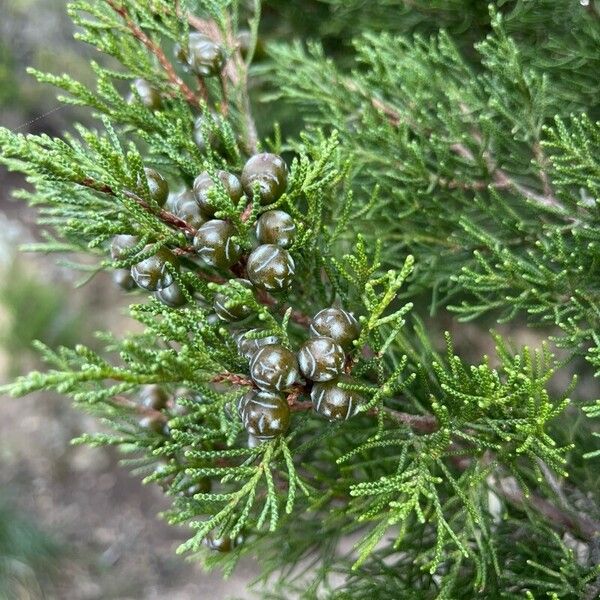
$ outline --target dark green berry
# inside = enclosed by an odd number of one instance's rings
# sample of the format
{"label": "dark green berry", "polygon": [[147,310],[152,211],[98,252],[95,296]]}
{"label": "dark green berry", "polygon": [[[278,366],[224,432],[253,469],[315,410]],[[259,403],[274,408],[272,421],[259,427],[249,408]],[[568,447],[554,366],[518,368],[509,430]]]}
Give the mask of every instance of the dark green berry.
{"label": "dark green berry", "polygon": [[131,275],[130,269],[116,269],[113,273],[113,280],[118,287],[125,291],[130,291],[136,287],[136,284]]}
{"label": "dark green berry", "polygon": [[218,74],[221,70],[225,61],[225,57],[222,47],[207,36],[201,33],[194,32],[189,35],[189,43],[187,57],[187,61],[192,71],[197,75],[204,77],[212,76]]}
{"label": "dark green berry", "polygon": [[247,196],[252,199],[254,196],[254,189],[258,183],[259,200],[262,205],[271,204],[281,197],[285,191],[287,186],[287,168],[286,164],[280,156],[268,153],[263,153],[252,156],[246,163],[243,169],[241,177],[241,182],[244,190]]}
{"label": "dark green berry", "polygon": [[247,443],[247,447],[250,448],[254,448],[260,445],[263,441],[250,434],[248,434]]}
{"label": "dark green berry", "polygon": [[248,277],[253,284],[258,287],[270,291],[280,291],[288,288],[291,284],[293,280],[295,272],[295,264],[293,259],[288,251],[273,244],[264,244],[256,248],[248,257],[247,268]]}
{"label": "dark green berry", "polygon": [[234,335],[238,348],[239,353],[249,361],[259,348],[267,345],[278,344],[280,340],[274,336],[269,336],[252,339],[246,338],[246,333],[253,333],[259,331],[255,329],[251,329],[253,330],[236,332]]}
{"label": "dark green berry", "polygon": [[240,535],[233,540],[228,536],[216,537],[214,534],[210,533],[205,537],[205,543],[208,548],[214,551],[225,553],[232,551],[236,547],[243,543],[243,537]]}
{"label": "dark green berry", "polygon": [[290,421],[290,410],[287,401],[282,395],[269,392],[252,390],[246,394],[244,403],[241,412],[241,416],[242,422],[247,432],[259,440],[269,440],[285,433],[289,427]]}
{"label": "dark green berry", "polygon": [[177,308],[186,304],[187,300],[181,288],[177,282],[173,281],[169,286],[155,292],[155,297],[171,308]]}
{"label": "dark green berry", "polygon": [[194,193],[190,190],[185,190],[180,193],[178,198],[174,203],[172,212],[178,217],[184,221],[193,228],[197,229],[203,225],[206,221],[206,217],[202,212],[195,200]]}
{"label": "dark green berry", "polygon": [[144,168],[151,199],[162,208],[165,204],[169,194],[169,190],[168,183],[160,173],[154,169],[150,168]]}
{"label": "dark green berry", "polygon": [[162,415],[157,414],[144,417],[140,420],[139,424],[141,428],[160,434],[164,435],[168,435],[168,428],[166,420]]}
{"label": "dark green berry", "polygon": [[[227,295],[220,292],[215,295],[213,306],[216,314],[224,321],[236,321],[241,320],[249,316],[252,312],[251,307],[241,303],[236,303]],[[252,289],[251,283],[245,279],[235,279],[236,282],[248,289]]]}
{"label": "dark green berry", "polygon": [[279,210],[270,210],[262,214],[258,219],[256,225],[256,234],[258,241],[262,244],[274,244],[284,248],[289,248],[294,242],[296,235],[296,226],[291,216],[286,212]]}
{"label": "dark green berry", "polygon": [[[177,263],[176,258],[168,249],[162,248],[154,255],[132,266],[131,271],[131,275],[138,286],[149,291],[154,291],[161,290],[171,285],[174,281],[173,276],[169,269],[176,268]],[[146,246],[145,250],[149,248],[151,246]]]}
{"label": "dark green berry", "polygon": [[242,188],[239,179],[234,175],[228,172],[218,169],[213,177],[206,171],[197,176],[194,182],[193,191],[195,199],[201,211],[208,216],[213,216],[218,209],[213,204],[210,197],[215,191],[211,192],[220,182],[221,186],[234,204],[237,204],[242,195]]}
{"label": "dark green berry", "polygon": [[136,79],[133,84],[133,85],[138,96],[133,93],[129,96],[129,102],[137,101],[137,96],[143,105],[152,110],[158,110],[162,108],[162,100],[159,92],[154,88],[144,79]]}
{"label": "dark green berry", "polygon": [[337,379],[331,381],[319,382],[314,384],[311,391],[311,400],[315,411],[319,414],[330,420],[346,420],[355,415],[362,399],[357,392],[338,387],[338,382],[347,383],[352,383],[352,379],[346,376],[343,376]]}
{"label": "dark green berry", "polygon": [[199,256],[208,264],[215,267],[225,269],[229,268],[239,260],[241,256],[241,248],[233,238],[236,234],[236,230],[231,223],[226,221],[213,219],[207,222],[198,229],[193,243]]}
{"label": "dark green berry", "polygon": [[222,152],[223,148],[222,140],[214,128],[216,117],[209,113],[208,115],[204,114],[197,117],[194,126],[194,140],[201,153],[206,153],[209,147],[213,149],[218,153]]}
{"label": "dark green berry", "polygon": [[353,341],[359,337],[360,333],[360,325],[351,313],[339,308],[328,308],[321,311],[314,317],[310,326],[311,335],[316,336],[323,336],[332,338],[345,349],[351,347]]}
{"label": "dark green berry", "polygon": [[169,396],[163,388],[158,385],[152,384],[144,387],[140,395],[140,403],[147,407],[158,411],[166,408],[169,398]]}
{"label": "dark green berry", "polygon": [[[236,36],[239,50],[241,55],[244,60],[246,59],[250,50],[250,46],[252,39],[252,35],[250,31],[246,29],[241,29]],[[253,57],[253,62],[263,60],[266,56],[266,52],[264,44],[261,38],[258,38],[255,45]]]}
{"label": "dark green berry", "polygon": [[273,391],[282,391],[291,387],[297,379],[299,374],[297,360],[295,354],[280,344],[264,345],[256,351],[252,357],[250,364],[250,374],[253,380],[258,387],[264,390]]}
{"label": "dark green berry", "polygon": [[207,476],[193,482],[189,481],[188,477],[185,483],[189,483],[188,487],[184,489],[183,495],[190,497],[192,497],[197,494],[203,494],[210,493],[212,486],[211,480]]}
{"label": "dark green berry", "polygon": [[111,253],[111,257],[115,260],[120,259],[125,250],[128,250],[136,246],[139,242],[139,238],[135,236],[131,235],[126,235],[116,235],[112,240],[110,249]]}
{"label": "dark green berry", "polygon": [[300,369],[304,376],[311,381],[320,382],[332,380],[343,373],[345,357],[342,347],[329,337],[317,337],[309,340],[302,345],[298,354],[298,361]]}

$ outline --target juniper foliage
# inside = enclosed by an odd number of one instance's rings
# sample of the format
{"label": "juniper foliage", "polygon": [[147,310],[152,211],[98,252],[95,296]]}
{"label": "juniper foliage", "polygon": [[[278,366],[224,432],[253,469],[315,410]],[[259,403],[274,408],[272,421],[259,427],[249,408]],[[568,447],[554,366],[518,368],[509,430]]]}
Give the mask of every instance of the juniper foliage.
{"label": "juniper foliage", "polygon": [[[80,264],[85,280],[107,270],[128,268],[167,248],[176,258],[165,266],[188,303],[179,309],[138,294],[129,310],[143,331],[122,337],[99,333],[105,351],[37,345],[50,368],[19,378],[5,389],[16,395],[52,388],[105,421],[108,433],[80,436],[79,443],[116,445],[131,457],[123,461],[148,482],[160,483],[173,502],[165,518],[192,531],[179,552],[196,554],[228,575],[242,556],[260,556],[262,597],[425,598],[594,598],[600,586],[598,493],[577,464],[596,455],[592,440],[566,436],[562,424],[578,421],[583,403],[570,401],[577,380],[559,390],[552,378],[566,371],[568,358],[554,358],[553,343],[598,365],[596,270],[598,258],[595,210],[600,186],[597,47],[600,25],[596,7],[564,2],[500,2],[485,9],[477,2],[311,2],[324,41],[354,39],[354,59],[338,49],[332,59],[316,40],[270,44],[269,60],[252,65],[262,7],[225,1],[99,0],[69,3],[78,38],[114,59],[91,64],[97,83],[93,90],[67,75],[31,74],[63,90],[62,101],[89,108],[98,119],[98,129],[77,125],[61,139],[0,131],[3,164],[26,175],[33,190],[17,194],[38,208],[46,239],[29,250],[86,253],[96,258],[92,266]],[[309,386],[298,382],[286,394],[293,418],[288,434],[250,445],[235,405],[253,384],[235,327],[216,321],[212,306],[216,294],[227,297],[226,308],[248,308],[246,341],[274,337],[293,351],[306,339],[311,315],[334,304],[357,316],[361,331],[348,354],[346,368],[353,378],[339,387],[363,398],[355,417],[330,424],[310,411]],[[233,279],[245,274],[243,261],[229,272],[199,264],[191,241],[197,229],[154,200],[143,168],[157,168],[173,187],[189,188],[200,171],[240,173],[247,158],[261,149],[286,154],[291,164],[286,192],[270,206],[261,206],[257,186],[236,202],[218,186],[210,192],[217,218],[231,222],[243,255],[250,253],[255,220],[267,209],[279,208],[292,215],[298,232],[290,251],[297,265],[293,285],[282,294],[255,293]],[[436,347],[438,320],[424,322],[423,297],[428,296],[431,314],[449,307],[462,320],[480,320],[486,312],[504,321],[522,314],[554,336],[538,350],[513,347],[496,334],[496,355],[468,364],[447,334],[443,352]],[[222,46],[227,61],[219,77],[196,78],[172,57],[196,29]],[[253,82],[263,85],[263,100],[299,109],[306,129],[284,143],[275,122],[259,124],[271,137],[260,140],[251,110]],[[134,400],[147,384],[159,384],[172,395],[166,407],[152,408]],[[141,77],[161,95],[161,107],[147,106],[133,82]],[[113,258],[109,240],[127,233],[138,241]],[[231,540],[231,552],[213,552],[204,546],[209,536]],[[243,55],[238,32],[248,24],[251,42]],[[266,29],[281,4],[264,4]],[[589,417],[600,416],[598,404],[585,407]]]}

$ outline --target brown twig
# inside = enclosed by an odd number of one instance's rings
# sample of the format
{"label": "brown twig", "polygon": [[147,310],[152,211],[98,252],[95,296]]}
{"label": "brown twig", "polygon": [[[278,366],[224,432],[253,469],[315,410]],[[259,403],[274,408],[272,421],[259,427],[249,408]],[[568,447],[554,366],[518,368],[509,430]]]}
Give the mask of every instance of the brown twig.
{"label": "brown twig", "polygon": [[[194,227],[172,213],[163,209],[157,211],[150,206],[145,200],[133,192],[126,190],[122,190],[123,195],[135,201],[141,206],[159,218],[166,224],[182,230],[187,234],[193,237],[197,231]],[[107,185],[88,177],[80,181],[79,184],[99,192],[114,196],[118,196],[117,192]]]}
{"label": "brown twig", "polygon": [[162,412],[133,401],[123,396],[113,396],[111,402],[120,407],[128,409],[142,416],[163,419],[166,423],[167,419]]}
{"label": "brown twig", "polygon": [[126,7],[122,5],[118,4],[116,0],[106,0],[107,4],[118,14],[122,17],[127,27],[136,38],[156,57],[166,74],[170,82],[179,89],[188,102],[197,106],[200,105],[199,99],[183,80],[179,77],[170,61],[167,58],[162,48],[153,41],[139,26],[131,17]]}
{"label": "brown twig", "polygon": [[579,515],[572,512],[560,508],[543,498],[533,495],[527,497],[519,487],[513,478],[504,478],[499,481],[496,490],[507,500],[512,504],[520,508],[532,507],[552,523],[560,529],[572,532],[585,541],[590,542],[596,539],[600,536],[600,523],[584,515]]}

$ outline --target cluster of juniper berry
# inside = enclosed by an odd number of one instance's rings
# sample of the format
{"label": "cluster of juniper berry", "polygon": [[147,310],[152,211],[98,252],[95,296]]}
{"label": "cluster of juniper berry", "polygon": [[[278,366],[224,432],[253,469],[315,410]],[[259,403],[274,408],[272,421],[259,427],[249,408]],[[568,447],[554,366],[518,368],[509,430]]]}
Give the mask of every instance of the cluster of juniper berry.
{"label": "cluster of juniper berry", "polygon": [[[293,284],[296,266],[290,250],[296,238],[296,225],[291,215],[281,210],[264,210],[255,223],[256,247],[245,257],[238,241],[236,227],[230,221],[216,218],[219,208],[215,203],[216,192],[225,193],[236,207],[245,195],[247,205],[253,200],[264,206],[272,205],[285,193],[288,182],[288,169],[283,159],[276,154],[258,153],[248,159],[239,177],[225,170],[205,171],[196,176],[192,188],[170,195],[168,182],[158,171],[146,167],[145,175],[151,200],[158,206],[185,222],[195,233],[192,243],[194,257],[198,262],[228,275],[225,284],[238,290],[275,294],[286,291]],[[309,330],[309,338],[295,353],[274,336],[257,337],[258,329],[236,329],[231,331],[239,352],[249,362],[248,370],[253,386],[237,403],[237,412],[248,434],[248,443],[252,446],[284,434],[290,425],[290,407],[288,400],[292,392],[309,394],[315,411],[329,420],[343,420],[355,415],[361,398],[348,387],[339,387],[338,383],[350,383],[348,353],[360,333],[360,325],[353,315],[341,308],[331,307],[320,311],[313,317]],[[138,236],[117,234],[111,243],[111,256],[115,261],[136,252],[145,257],[128,269],[117,269],[113,275],[117,284],[128,291],[136,287],[153,293],[157,299],[173,309],[184,306],[191,294],[185,294],[173,274],[182,267],[176,254],[164,247],[148,257],[152,245],[141,246]],[[188,49],[175,48],[176,55],[196,76],[207,77],[219,73],[224,65],[224,54],[220,46],[201,33],[191,33]],[[168,434],[165,411],[175,416],[178,408],[161,387],[153,385],[142,389],[140,403],[152,412],[140,421],[140,425],[162,434]],[[252,316],[254,310],[243,301],[243,294],[235,297],[219,291],[214,295],[212,320],[236,325]],[[139,101],[152,110],[160,110],[163,105],[160,94],[143,79],[135,82],[131,102]],[[194,140],[202,152],[217,142],[208,136],[202,114],[195,123]],[[236,544],[236,540],[208,536],[207,546],[219,551],[228,551]],[[210,491],[210,480],[192,483],[186,494]],[[244,277],[234,276],[242,270]]]}

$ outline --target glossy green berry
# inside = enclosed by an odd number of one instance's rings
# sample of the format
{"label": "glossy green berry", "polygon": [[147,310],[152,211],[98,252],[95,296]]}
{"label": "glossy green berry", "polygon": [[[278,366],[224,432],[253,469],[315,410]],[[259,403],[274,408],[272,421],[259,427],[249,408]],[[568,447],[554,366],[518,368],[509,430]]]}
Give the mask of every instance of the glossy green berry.
{"label": "glossy green berry", "polygon": [[[252,39],[252,35],[250,31],[246,29],[242,29],[238,33],[236,37],[238,47],[241,55],[244,60],[247,58],[249,52]],[[261,38],[258,38],[255,45],[253,57],[253,62],[263,60],[266,56],[266,51],[265,46]]]}
{"label": "glossy green berry", "polygon": [[328,308],[321,311],[314,317],[310,326],[310,333],[314,336],[323,336],[332,338],[345,349],[351,348],[353,341],[359,337],[360,333],[360,325],[351,313],[339,308]]}
{"label": "glossy green berry", "polygon": [[151,110],[158,110],[162,108],[162,100],[159,92],[154,88],[144,79],[136,79],[133,84],[137,97],[133,92],[129,97],[129,102],[134,102],[139,98],[142,104]]}
{"label": "glossy green berry", "polygon": [[259,445],[263,443],[263,440],[261,440],[250,434],[248,434],[247,443],[247,447],[250,448],[255,448],[259,446]]}
{"label": "glossy green berry", "polygon": [[225,269],[229,268],[239,260],[241,256],[241,248],[233,238],[236,234],[236,230],[232,224],[226,221],[214,219],[207,222],[198,229],[193,243],[199,256],[208,264],[215,267]]}
{"label": "glossy green berry", "polygon": [[184,188],[174,193],[170,192],[164,207],[167,211],[168,210],[174,214],[176,214],[180,208],[181,204],[189,200],[194,200],[193,191],[186,188]]}
{"label": "glossy green berry", "polygon": [[288,288],[291,284],[293,280],[295,272],[295,264],[291,255],[288,251],[273,244],[265,244],[257,247],[248,257],[247,268],[248,277],[254,286],[270,291],[280,291]]}
{"label": "glossy green berry", "polygon": [[155,297],[166,305],[172,308],[177,308],[186,304],[187,300],[181,288],[177,282],[173,281],[169,286],[155,292]]}
{"label": "glossy green berry", "polygon": [[253,380],[258,387],[264,390],[273,391],[282,391],[291,387],[297,379],[299,374],[297,360],[295,354],[280,344],[264,345],[254,353],[250,362],[250,374]]}
{"label": "glossy green berry", "polygon": [[197,117],[194,124],[194,129],[193,136],[196,144],[201,153],[206,153],[209,147],[213,149],[218,153],[221,153],[223,149],[223,144],[221,138],[215,130],[214,125],[216,121],[216,117],[209,113],[207,114],[203,114]]}
{"label": "glossy green berry", "polygon": [[289,427],[290,421],[290,410],[287,401],[282,395],[264,391],[252,390],[246,394],[241,411],[241,420],[247,432],[259,440],[269,440],[285,433]]}
{"label": "glossy green berry", "polygon": [[142,418],[139,422],[140,427],[158,434],[167,435],[168,433],[168,427],[165,418],[161,415],[157,414],[148,416]]}
{"label": "glossy green berry", "polygon": [[211,550],[223,553],[226,553],[231,551],[242,543],[244,538],[240,535],[233,540],[228,536],[224,536],[216,537],[214,534],[210,533],[205,538],[205,545]]}
{"label": "glossy green berry", "polygon": [[[169,269],[176,268],[177,263],[176,258],[168,249],[162,248],[154,255],[132,266],[131,271],[131,275],[135,282],[138,286],[149,291],[154,291],[161,290],[171,285],[174,281],[173,276]],[[151,247],[146,246],[145,250]]]}
{"label": "glossy green berry", "polygon": [[286,190],[288,173],[286,164],[280,156],[268,153],[263,153],[252,156],[246,163],[243,169],[241,177],[241,182],[244,190],[247,196],[252,199],[254,196],[254,189],[258,183],[258,190],[260,202],[263,205],[271,204],[281,197]]}
{"label": "glossy green berry", "polygon": [[165,204],[169,194],[169,189],[168,184],[164,177],[157,171],[151,168],[144,168],[151,199],[162,208]]}
{"label": "glossy green berry", "polygon": [[193,228],[197,229],[203,225],[206,221],[206,217],[202,212],[195,200],[194,193],[190,190],[185,190],[179,193],[179,197],[174,201],[172,213],[184,221]]}
{"label": "glossy green berry", "polygon": [[329,381],[337,377],[343,373],[345,359],[345,355],[342,347],[329,337],[318,337],[307,340],[301,347],[298,354],[298,361],[301,372],[307,379],[317,382]]}
{"label": "glossy green berry", "polygon": [[136,246],[139,242],[139,238],[135,236],[131,235],[116,235],[112,240],[110,250],[111,256],[115,261],[121,258],[125,250],[128,250]]}
{"label": "glossy green berry", "polygon": [[147,407],[158,411],[166,408],[169,398],[169,396],[163,388],[158,385],[152,384],[144,387],[140,395],[140,403]]}
{"label": "glossy green berry", "polygon": [[113,273],[113,280],[118,287],[125,291],[130,291],[136,287],[136,284],[131,275],[130,269],[116,269]]}
{"label": "glossy green berry", "polygon": [[193,497],[197,494],[203,494],[210,493],[212,486],[211,479],[204,477],[192,482],[188,477],[185,482],[189,486],[184,489],[182,494],[189,497]]}
{"label": "glossy green berry", "polygon": [[[214,310],[218,317],[224,321],[239,321],[249,316],[252,312],[252,308],[244,304],[234,303],[232,299],[227,295],[223,293],[216,293],[213,304]],[[245,279],[235,279],[236,282],[248,289],[252,289],[251,283]]]}
{"label": "glossy green berry", "polygon": [[215,194],[214,188],[218,186],[222,188],[234,204],[237,204],[242,195],[242,188],[239,179],[234,175],[226,171],[221,170],[217,170],[214,177],[205,171],[199,174],[194,181],[193,190],[195,199],[201,211],[208,216],[214,216],[217,209],[211,201],[211,195]]}
{"label": "glossy green berry", "polygon": [[343,376],[335,380],[315,383],[312,388],[311,393],[311,400],[315,411],[322,416],[330,420],[346,420],[355,415],[362,399],[357,392],[338,387],[338,382],[347,383],[352,383],[351,377]]}
{"label": "glossy green berry", "polygon": [[256,328],[248,331],[240,331],[233,334],[237,344],[239,353],[249,361],[255,353],[262,347],[267,345],[278,344],[280,340],[275,336],[260,337],[255,339],[250,339],[246,337],[246,333],[254,333],[258,331]]}
{"label": "glossy green berry", "polygon": [[284,248],[289,248],[294,242],[296,235],[296,226],[291,216],[286,212],[279,210],[270,210],[262,214],[258,219],[256,225],[256,234],[258,241],[262,244],[274,244]]}
{"label": "glossy green berry", "polygon": [[207,36],[201,33],[194,32],[189,35],[189,44],[188,48],[187,61],[191,70],[197,75],[204,77],[212,76],[218,74],[221,70],[225,61],[225,57],[222,47]]}

